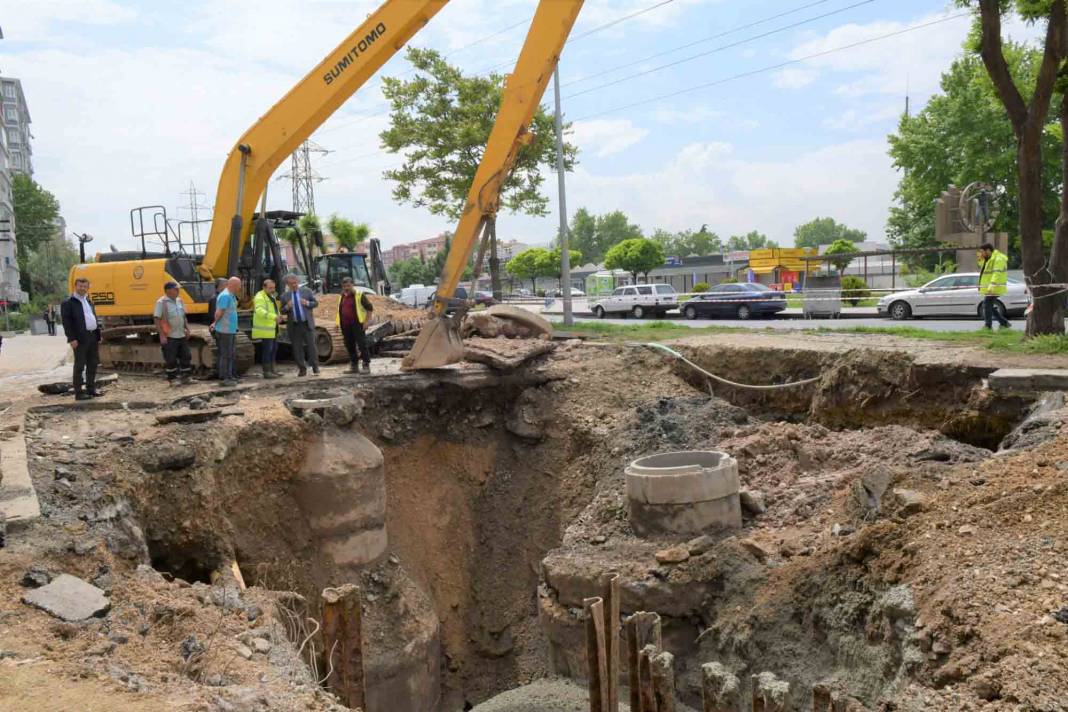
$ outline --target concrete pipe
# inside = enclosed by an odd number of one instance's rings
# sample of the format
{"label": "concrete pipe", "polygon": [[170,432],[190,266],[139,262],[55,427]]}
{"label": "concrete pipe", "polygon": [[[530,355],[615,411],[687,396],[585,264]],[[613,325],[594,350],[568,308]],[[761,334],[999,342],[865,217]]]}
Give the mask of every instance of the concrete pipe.
{"label": "concrete pipe", "polygon": [[628,465],[625,472],[631,526],[639,536],[645,537],[668,534],[697,534],[718,530],[740,528],[742,524],[737,461],[726,453],[715,451],[681,451],[642,457]]}

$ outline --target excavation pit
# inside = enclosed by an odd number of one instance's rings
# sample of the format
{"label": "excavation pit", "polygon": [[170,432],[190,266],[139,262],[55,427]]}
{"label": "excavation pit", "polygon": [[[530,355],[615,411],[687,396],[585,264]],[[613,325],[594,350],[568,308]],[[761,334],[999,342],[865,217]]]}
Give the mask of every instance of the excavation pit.
{"label": "excavation pit", "polygon": [[726,453],[715,451],[678,451],[642,457],[629,464],[625,472],[630,524],[638,536],[647,537],[675,534],[692,535],[740,528],[742,524],[737,461]]}

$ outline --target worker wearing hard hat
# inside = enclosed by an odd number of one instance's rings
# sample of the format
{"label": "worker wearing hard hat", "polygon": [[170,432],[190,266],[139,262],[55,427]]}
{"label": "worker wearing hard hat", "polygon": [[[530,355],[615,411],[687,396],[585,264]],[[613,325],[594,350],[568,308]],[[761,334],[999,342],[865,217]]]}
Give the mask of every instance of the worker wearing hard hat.
{"label": "worker wearing hard hat", "polygon": [[980,247],[979,258],[980,273],[979,282],[979,290],[983,297],[984,329],[992,329],[992,323],[995,318],[1002,328],[1010,328],[1011,324],[1005,316],[1002,310],[998,308],[999,298],[1007,293],[1007,273],[1008,263],[1007,256],[998,250],[990,243],[985,243]]}

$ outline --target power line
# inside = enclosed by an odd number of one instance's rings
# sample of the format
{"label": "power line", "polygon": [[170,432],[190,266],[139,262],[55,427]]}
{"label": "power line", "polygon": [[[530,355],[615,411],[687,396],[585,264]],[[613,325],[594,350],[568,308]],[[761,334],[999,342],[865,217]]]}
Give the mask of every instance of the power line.
{"label": "power line", "polygon": [[963,12],[919,25],[812,54],[795,59],[738,74],[711,82],[701,84],[601,111],[585,115],[574,120],[579,121],[590,119],[645,105],[741,79],[794,65],[832,54],[905,34],[964,17],[972,17],[971,13]]}
{"label": "power line", "polygon": [[826,13],[792,23],[788,25],[724,45],[665,64],[654,67],[608,82],[588,88],[570,95],[565,98],[570,99],[607,88],[628,81],[676,66],[754,41],[832,16],[875,2],[875,0],[862,0],[851,5]]}
{"label": "power line", "polygon": [[590,80],[616,71],[638,65],[657,58],[745,30],[829,2],[831,0],[816,0],[805,5],[758,20],[694,41],[649,55],[644,58],[613,67],[582,77],[567,82],[562,85],[564,87]]}

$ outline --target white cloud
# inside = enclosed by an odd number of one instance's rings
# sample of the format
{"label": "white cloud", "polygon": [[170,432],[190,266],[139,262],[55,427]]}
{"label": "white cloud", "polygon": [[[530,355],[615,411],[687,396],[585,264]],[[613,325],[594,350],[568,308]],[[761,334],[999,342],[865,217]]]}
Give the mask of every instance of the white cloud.
{"label": "white cloud", "polygon": [[6,0],[4,7],[3,25],[6,41],[23,42],[53,40],[63,31],[65,23],[102,26],[129,23],[137,17],[136,11],[111,0]]}
{"label": "white cloud", "polygon": [[669,124],[697,124],[718,121],[726,117],[726,112],[706,106],[698,105],[681,108],[672,107],[658,108],[653,113],[653,118],[662,123]]}
{"label": "white cloud", "polygon": [[873,126],[897,119],[904,111],[904,105],[895,103],[883,105],[876,104],[853,109],[849,109],[838,115],[826,118],[823,122],[823,126],[832,130],[850,132],[861,132]]}
{"label": "white cloud", "polygon": [[773,78],[773,83],[777,88],[786,89],[799,89],[805,87],[814,82],[818,75],[816,71],[793,67],[788,67],[776,72]]}
{"label": "white cloud", "polygon": [[640,142],[649,134],[648,130],[634,125],[629,119],[595,119],[575,122],[572,127],[573,141],[582,151],[591,153],[601,158],[621,152]]}

